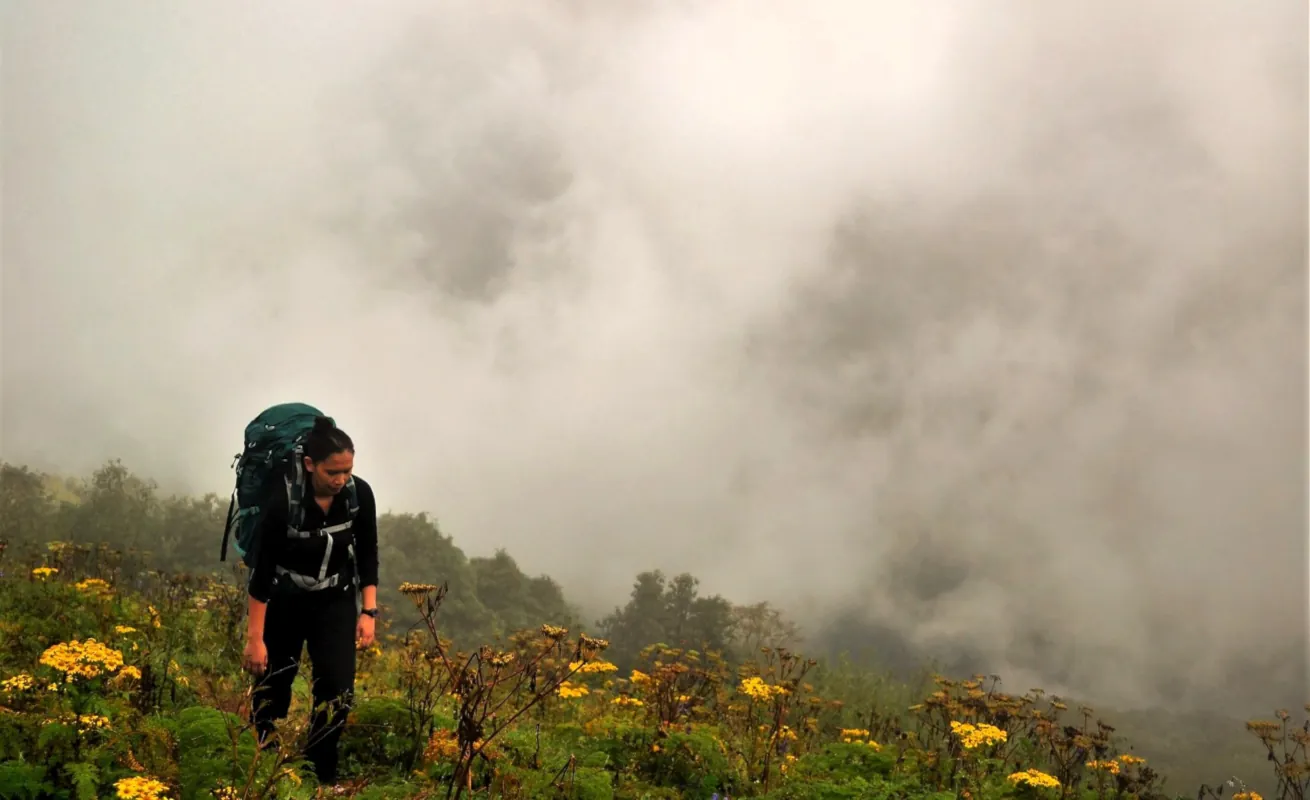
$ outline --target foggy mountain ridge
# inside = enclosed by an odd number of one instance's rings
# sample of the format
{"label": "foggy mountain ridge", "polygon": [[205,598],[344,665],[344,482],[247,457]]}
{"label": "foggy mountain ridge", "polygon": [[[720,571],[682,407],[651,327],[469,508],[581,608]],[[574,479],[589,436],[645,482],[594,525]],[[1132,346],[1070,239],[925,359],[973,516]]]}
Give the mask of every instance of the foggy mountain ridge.
{"label": "foggy mountain ridge", "polygon": [[972,3],[744,5],[721,0],[616,8],[561,0],[513,10],[402,1],[360,11],[290,2],[262,8],[195,3],[175,10],[16,2],[5,25],[4,419],[0,458],[69,473],[118,457],[171,490],[227,492],[240,428],[266,404],[302,398],[330,410],[352,435],[383,509],[430,511],[470,554],[506,546],[526,571],[548,573],[589,610],[621,604],[638,570],[689,571],[734,602],[777,601],[813,633],[1002,674],[1011,690],[1039,685],[1121,704],[1229,705],[1247,714],[1306,696],[1306,10],[1302,4],[1104,3],[1076,8]]}

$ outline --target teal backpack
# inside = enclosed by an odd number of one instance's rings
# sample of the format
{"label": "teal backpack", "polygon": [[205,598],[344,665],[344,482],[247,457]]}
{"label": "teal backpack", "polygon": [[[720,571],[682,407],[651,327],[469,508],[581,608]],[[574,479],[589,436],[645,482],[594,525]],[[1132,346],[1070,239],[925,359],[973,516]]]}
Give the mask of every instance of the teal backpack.
{"label": "teal backpack", "polygon": [[[317,408],[303,403],[285,403],[266,408],[245,427],[243,452],[235,457],[236,483],[229,506],[219,561],[226,561],[229,539],[247,567],[254,567],[260,518],[274,491],[286,491],[290,511],[288,532],[296,536],[303,517],[301,503],[306,477],[303,465],[304,441],[313,428],[316,417],[324,415]],[[352,522],[358,511],[357,493],[352,477],[345,487]],[[321,587],[305,585],[306,589]]]}

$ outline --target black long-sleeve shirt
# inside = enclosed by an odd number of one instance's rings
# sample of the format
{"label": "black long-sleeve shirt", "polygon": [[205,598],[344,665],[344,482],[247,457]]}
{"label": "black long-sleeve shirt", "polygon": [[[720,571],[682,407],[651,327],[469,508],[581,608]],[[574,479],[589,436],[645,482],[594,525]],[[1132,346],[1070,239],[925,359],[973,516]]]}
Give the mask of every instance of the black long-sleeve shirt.
{"label": "black long-sleeve shirt", "polygon": [[[255,565],[250,575],[248,590],[252,598],[267,603],[273,594],[277,567],[314,577],[319,574],[326,543],[322,535],[297,540],[288,536],[288,504],[285,490],[274,490],[259,524]],[[353,543],[360,588],[378,584],[378,551],[376,502],[371,486],[356,475],[354,479],[359,506],[358,513],[349,530],[336,535],[326,574],[330,576],[347,569],[349,556],[347,545]],[[314,531],[349,521],[348,501],[345,490],[336,495],[326,514],[313,497],[306,478],[306,492],[302,502],[303,518],[298,530]]]}

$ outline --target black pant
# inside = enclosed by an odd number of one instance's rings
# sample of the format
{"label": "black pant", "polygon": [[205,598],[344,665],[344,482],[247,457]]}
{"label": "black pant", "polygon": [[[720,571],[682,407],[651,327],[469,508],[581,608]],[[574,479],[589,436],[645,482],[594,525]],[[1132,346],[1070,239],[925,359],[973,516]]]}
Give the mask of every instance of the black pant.
{"label": "black pant", "polygon": [[302,650],[307,643],[312,669],[311,683],[314,708],[304,755],[313,763],[319,783],[330,784],[337,780],[338,743],[352,702],[356,663],[355,636],[357,620],[356,588],[349,584],[344,587],[286,596],[276,594],[268,603],[265,620],[264,640],[268,653],[268,669],[256,684],[251,719],[262,743],[274,730],[274,720],[287,718],[290,706],[293,682],[297,674]]}

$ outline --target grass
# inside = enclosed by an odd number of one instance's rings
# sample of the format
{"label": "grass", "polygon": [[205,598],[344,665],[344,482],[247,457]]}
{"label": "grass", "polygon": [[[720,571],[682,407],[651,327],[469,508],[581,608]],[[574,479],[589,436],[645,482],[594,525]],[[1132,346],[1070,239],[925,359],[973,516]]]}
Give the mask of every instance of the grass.
{"label": "grass", "polygon": [[[358,693],[341,746],[349,781],[343,795],[361,798],[550,797],[593,798],[837,798],[1166,797],[1161,774],[1092,711],[1037,691],[1007,694],[996,677],[931,678],[921,690],[768,646],[753,657],[729,661],[723,654],[650,643],[624,671],[607,658],[611,643],[586,632],[543,623],[497,642],[453,642],[442,623],[448,586],[409,583],[396,588],[421,623],[406,631],[385,631],[378,644],[359,654]],[[245,597],[236,579],[131,572],[110,548],[56,544],[16,553],[0,546],[0,628],[6,637],[0,663],[0,798],[310,798],[320,791],[296,754],[305,737],[309,686],[299,681],[292,714],[280,731],[284,747],[258,752],[248,725],[249,679],[239,670]],[[1301,799],[1310,783],[1310,725],[1281,712],[1248,725],[1247,737],[1274,757],[1264,794]],[[1260,794],[1238,785],[1223,796],[1255,798]]]}

